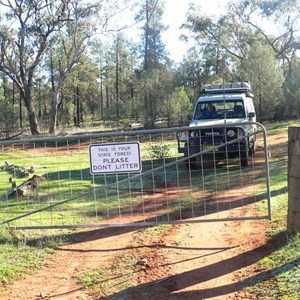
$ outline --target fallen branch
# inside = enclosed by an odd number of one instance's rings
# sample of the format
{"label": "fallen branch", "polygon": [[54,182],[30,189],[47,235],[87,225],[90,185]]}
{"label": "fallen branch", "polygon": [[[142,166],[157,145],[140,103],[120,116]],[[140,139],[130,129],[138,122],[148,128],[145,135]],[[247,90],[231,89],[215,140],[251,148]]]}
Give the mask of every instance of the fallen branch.
{"label": "fallen branch", "polygon": [[16,186],[16,183],[10,179],[11,185],[12,183],[12,188],[7,192],[8,197],[15,196],[15,195],[22,196],[26,195],[26,194],[28,190],[35,191],[38,187],[41,181],[45,180],[46,179],[42,176],[38,175],[33,175],[33,176],[18,186]]}
{"label": "fallen branch", "polygon": [[23,168],[25,167],[15,165],[7,162],[5,161],[3,166],[0,168],[4,171],[7,171],[19,176],[22,177],[28,176],[30,173],[34,173],[34,167],[30,167],[29,169]]}

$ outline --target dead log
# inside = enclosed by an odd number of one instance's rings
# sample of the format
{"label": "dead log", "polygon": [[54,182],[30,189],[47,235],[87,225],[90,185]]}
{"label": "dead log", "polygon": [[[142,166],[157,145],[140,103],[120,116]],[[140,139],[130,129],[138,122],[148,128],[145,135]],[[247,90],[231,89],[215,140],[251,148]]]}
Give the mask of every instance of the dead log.
{"label": "dead log", "polygon": [[9,163],[5,161],[4,165],[0,168],[2,168],[2,170],[7,171],[21,177],[24,177],[29,176],[30,173],[34,173],[34,168],[32,165],[31,167],[27,169],[24,167],[15,165],[11,163]]}
{"label": "dead log", "polygon": [[43,176],[37,175],[36,174],[18,186],[17,187],[15,181],[11,181],[12,185],[12,187],[8,192],[7,194],[9,198],[10,197],[15,196],[15,195],[22,196],[26,195],[29,190],[31,191],[35,191],[38,187],[41,181],[45,180],[45,178]]}

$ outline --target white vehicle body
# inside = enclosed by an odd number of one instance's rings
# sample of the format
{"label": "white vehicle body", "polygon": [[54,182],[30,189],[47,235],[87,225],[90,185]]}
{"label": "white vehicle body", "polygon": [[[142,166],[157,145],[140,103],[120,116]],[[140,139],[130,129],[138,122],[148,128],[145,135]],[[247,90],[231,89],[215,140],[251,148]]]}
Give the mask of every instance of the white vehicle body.
{"label": "white vehicle body", "polygon": [[[226,143],[228,141],[238,138],[243,138],[245,139],[237,144],[232,144],[226,147],[226,152],[228,147],[232,156],[240,156],[242,165],[246,166],[249,162],[249,154],[255,152],[255,139],[256,125],[248,122],[255,122],[256,118],[253,100],[253,96],[250,91],[250,84],[247,82],[239,82],[237,83],[217,84],[204,86],[202,90],[202,94],[197,101],[194,110],[193,117],[189,126],[190,128],[201,126],[206,128],[193,132],[192,130],[187,134],[181,136],[179,143],[185,143],[183,147],[179,146],[179,152],[183,153],[187,156],[194,153],[207,149],[210,147]],[[224,156],[225,150],[217,152],[219,157]],[[222,129],[222,124],[227,124]]]}

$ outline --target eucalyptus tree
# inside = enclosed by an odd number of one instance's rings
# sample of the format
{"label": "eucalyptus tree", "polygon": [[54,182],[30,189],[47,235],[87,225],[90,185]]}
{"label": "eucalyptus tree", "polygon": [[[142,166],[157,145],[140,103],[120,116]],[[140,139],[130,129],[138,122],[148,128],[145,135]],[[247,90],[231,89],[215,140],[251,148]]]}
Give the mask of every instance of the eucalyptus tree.
{"label": "eucalyptus tree", "polygon": [[32,91],[35,73],[54,33],[61,28],[63,24],[70,20],[68,12],[68,5],[64,2],[55,5],[53,2],[33,1],[9,1],[1,0],[0,3],[7,13],[1,15],[0,24],[0,71],[7,75],[16,85],[23,100],[28,113],[28,118],[32,135],[40,132],[32,96]]}
{"label": "eucalyptus tree", "polygon": [[288,80],[285,81],[284,86],[284,92],[285,98],[283,103],[282,104],[280,117],[295,118],[296,116],[299,120],[300,118],[300,59],[298,58],[293,60],[293,64],[292,68],[293,70]]}
{"label": "eucalyptus tree", "polygon": [[188,120],[190,115],[192,111],[192,107],[193,107],[185,91],[185,87],[179,87],[174,89],[174,90],[163,104],[167,119],[168,127],[172,125],[180,126],[187,125]]}
{"label": "eucalyptus tree", "polygon": [[203,82],[204,78],[203,79],[204,68],[203,64],[204,64],[203,60],[201,57],[201,53],[197,47],[193,46],[188,50],[187,54],[182,61],[178,66],[176,70],[176,85],[179,86],[184,87],[187,94],[193,103],[195,102],[198,97],[200,88]]}
{"label": "eucalyptus tree", "polygon": [[49,132],[54,133],[57,122],[57,111],[61,102],[60,93],[64,81],[68,76],[74,66],[80,63],[80,59],[93,35],[106,30],[107,19],[114,14],[117,9],[112,1],[98,0],[88,2],[81,0],[66,0],[62,1],[52,0],[48,1],[28,0],[0,0],[1,6],[5,9],[5,13],[1,15],[0,22],[0,70],[13,81],[18,89],[26,107],[31,131],[32,134],[38,134],[40,130],[35,107],[35,102],[32,96],[32,90],[38,73],[44,71],[39,69],[46,53],[59,45],[64,50],[65,62],[57,79],[54,84],[53,94],[50,107],[49,120]]}
{"label": "eucalyptus tree", "polygon": [[159,89],[157,89],[157,85],[162,79],[164,75],[164,70],[169,64],[168,54],[166,53],[164,44],[161,39],[161,34],[166,28],[162,22],[162,17],[164,9],[164,1],[160,0],[143,0],[142,6],[140,11],[136,17],[136,20],[143,23],[142,30],[142,44],[141,48],[142,64],[142,70],[141,77],[143,88],[144,108],[145,106],[144,115],[146,126],[155,127],[155,122],[159,112],[158,106],[159,102],[164,101],[168,95],[161,93]]}
{"label": "eucalyptus tree", "polygon": [[201,9],[195,5],[191,5],[187,15],[187,20],[183,27],[189,30],[191,34],[191,38],[193,39],[202,47],[203,51],[202,55],[209,55],[211,60],[213,56],[215,58],[211,61],[211,65],[214,69],[215,75],[220,75],[224,69],[224,65],[229,64],[235,64],[243,60],[246,52],[257,38],[255,36],[249,28],[240,24],[232,15],[227,12],[219,17],[213,16],[207,16]]}
{"label": "eucalyptus tree", "polygon": [[189,50],[188,48],[187,54],[183,59],[178,68],[176,73],[177,82],[177,86],[184,86],[187,93],[189,97],[193,103],[197,100],[202,85],[208,83],[216,81],[221,81],[224,79],[229,81],[231,77],[231,71],[225,62],[228,59],[228,55],[225,53],[220,54],[219,48],[211,43],[203,45],[200,43],[195,43]]}
{"label": "eucalyptus tree", "polygon": [[241,79],[247,78],[250,82],[255,96],[254,100],[258,113],[258,120],[261,122],[273,119],[276,109],[282,101],[283,91],[282,87],[283,87],[284,78],[282,69],[279,66],[276,60],[275,55],[271,48],[267,45],[257,42],[256,42],[248,51],[240,67],[240,73]]}
{"label": "eucalyptus tree", "polygon": [[133,91],[134,69],[138,67],[136,59],[134,59],[135,48],[134,47],[133,42],[126,38],[124,34],[119,31],[115,38],[111,47],[111,64],[114,64],[112,81],[114,88],[113,90],[114,102],[113,104],[115,117],[118,121],[121,117],[124,118],[130,115],[130,105],[128,105],[132,100],[133,95]]}
{"label": "eucalyptus tree", "polygon": [[55,41],[63,50],[65,59],[64,64],[60,69],[57,81],[55,83],[54,91],[51,102],[49,133],[54,133],[56,128],[58,108],[61,102],[60,96],[60,92],[64,82],[71,72],[74,66],[81,63],[80,60],[89,43],[90,39],[94,34],[96,30],[95,21],[95,17],[101,7],[100,3],[90,4],[91,3],[84,4],[84,1],[76,0],[71,0],[68,4],[69,7],[68,14],[70,21],[66,23],[64,28],[59,33],[56,37]]}
{"label": "eucalyptus tree", "polygon": [[4,96],[4,92],[3,88],[0,88],[0,129],[6,131],[6,135],[8,138],[9,134],[9,131],[16,128],[13,128],[14,124],[18,123],[17,122],[17,115],[14,104],[13,106],[12,104],[7,97]]}
{"label": "eucalyptus tree", "polygon": [[82,55],[81,59],[81,63],[76,65],[64,82],[60,95],[61,103],[58,110],[58,122],[59,120],[63,126],[65,122],[70,125],[72,121],[75,126],[79,126],[92,115],[93,120],[99,112],[100,105],[99,100],[99,87],[97,81],[99,74],[99,70],[96,65],[94,65],[86,55]]}
{"label": "eucalyptus tree", "polygon": [[[293,60],[297,55],[297,53],[300,49],[300,40],[298,34],[300,27],[299,15],[300,13],[300,0],[280,0],[268,1],[246,0],[241,0],[236,2],[232,2],[229,7],[228,12],[231,18],[234,18],[238,24],[249,28],[263,39],[265,43],[271,47],[275,54],[277,59],[281,60],[285,74],[287,77],[291,75],[293,67]],[[271,27],[273,30],[269,31]]]}
{"label": "eucalyptus tree", "polygon": [[235,62],[241,61],[245,58],[245,54],[255,41],[259,40],[269,45],[276,55],[276,59],[280,60],[283,68],[287,77],[291,75],[293,65],[292,60],[297,57],[297,52],[300,48],[300,40],[297,34],[300,28],[299,16],[300,12],[300,0],[280,0],[268,1],[246,0],[239,0],[237,1],[230,1],[224,14],[219,17],[209,17],[205,13],[195,6],[191,7],[185,27],[194,33],[194,37],[201,42],[214,44],[218,45],[220,50],[229,54],[231,58],[236,58]]}

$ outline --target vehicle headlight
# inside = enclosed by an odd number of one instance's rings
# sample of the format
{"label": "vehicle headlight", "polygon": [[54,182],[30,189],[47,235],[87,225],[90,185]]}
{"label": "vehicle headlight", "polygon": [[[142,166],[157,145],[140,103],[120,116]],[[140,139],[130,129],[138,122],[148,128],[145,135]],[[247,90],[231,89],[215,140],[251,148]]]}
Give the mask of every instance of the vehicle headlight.
{"label": "vehicle headlight", "polygon": [[228,129],[227,135],[231,138],[235,136],[235,131],[231,129],[229,131]]}
{"label": "vehicle headlight", "polygon": [[186,131],[182,132],[182,133],[179,140],[181,141],[179,142],[186,142],[188,139],[188,133],[189,132]]}
{"label": "vehicle headlight", "polygon": [[237,132],[238,138],[240,138],[244,136],[244,130],[241,128],[237,128]]}

